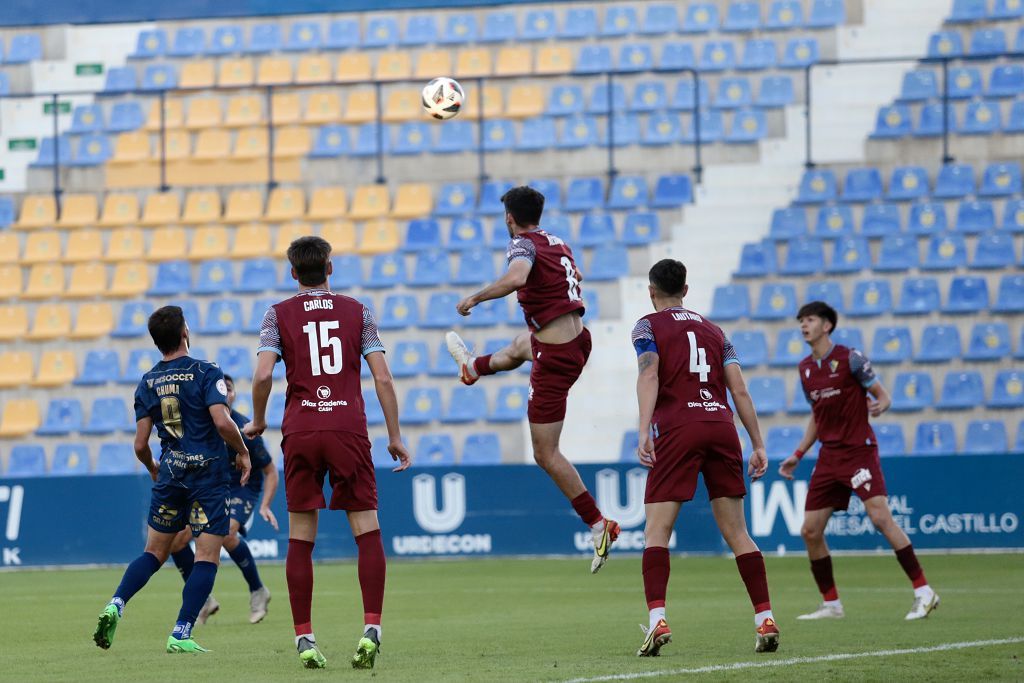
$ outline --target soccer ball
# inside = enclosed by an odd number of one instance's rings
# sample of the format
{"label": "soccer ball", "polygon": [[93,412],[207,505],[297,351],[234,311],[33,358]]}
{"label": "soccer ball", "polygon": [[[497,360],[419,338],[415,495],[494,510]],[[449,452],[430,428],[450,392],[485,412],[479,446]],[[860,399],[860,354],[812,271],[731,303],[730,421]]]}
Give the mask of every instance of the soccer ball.
{"label": "soccer ball", "polygon": [[444,120],[451,119],[459,113],[464,99],[464,92],[462,86],[452,78],[441,77],[431,80],[422,90],[422,104],[425,111],[435,119]]}

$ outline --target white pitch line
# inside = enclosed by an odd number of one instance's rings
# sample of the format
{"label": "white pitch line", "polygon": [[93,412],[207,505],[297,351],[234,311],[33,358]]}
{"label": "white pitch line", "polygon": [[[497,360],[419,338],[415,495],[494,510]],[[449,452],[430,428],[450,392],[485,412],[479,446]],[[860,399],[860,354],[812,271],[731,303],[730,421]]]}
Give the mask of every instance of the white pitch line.
{"label": "white pitch line", "polygon": [[853,659],[927,653],[999,645],[1024,643],[1024,636],[1010,638],[956,642],[939,644],[934,646],[872,651],[856,653],[842,653],[809,657],[797,657],[785,659],[738,662],[693,668],[671,669],[569,679],[563,683],[599,683],[607,681],[620,681],[659,677],[734,671],[745,669],[770,668],[812,663],[840,661]]}

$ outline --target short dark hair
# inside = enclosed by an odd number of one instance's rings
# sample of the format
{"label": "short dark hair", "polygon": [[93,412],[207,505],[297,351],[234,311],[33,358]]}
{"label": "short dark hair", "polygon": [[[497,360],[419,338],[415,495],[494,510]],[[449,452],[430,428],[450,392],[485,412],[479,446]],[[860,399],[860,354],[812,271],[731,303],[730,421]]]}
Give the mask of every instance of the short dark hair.
{"label": "short dark hair", "polygon": [[519,186],[508,190],[501,198],[507,213],[511,214],[516,224],[522,226],[539,225],[543,211],[545,200],[544,195],[532,187],[526,186]]}
{"label": "short dark hair", "polygon": [[230,382],[233,384],[235,383],[233,378],[230,374],[224,373],[224,379],[226,382]]}
{"label": "short dark hair", "polygon": [[663,259],[654,264],[649,271],[649,281],[658,291],[667,296],[682,296],[686,284],[687,270],[682,262],[672,259]]}
{"label": "short dark hair", "polygon": [[288,259],[297,276],[299,283],[307,287],[321,284],[327,281],[327,269],[332,249],[330,244],[321,237],[309,235],[295,239],[290,245],[287,252]]}
{"label": "short dark hair", "polygon": [[812,301],[802,306],[799,310],[796,317],[798,321],[805,316],[815,316],[825,320],[831,323],[831,329],[828,333],[834,332],[837,326],[838,316],[835,309],[823,301]]}
{"label": "short dark hair", "polygon": [[181,343],[181,336],[185,326],[185,320],[182,307],[170,305],[159,308],[151,314],[148,323],[148,330],[156,346],[162,353],[167,354],[177,350]]}

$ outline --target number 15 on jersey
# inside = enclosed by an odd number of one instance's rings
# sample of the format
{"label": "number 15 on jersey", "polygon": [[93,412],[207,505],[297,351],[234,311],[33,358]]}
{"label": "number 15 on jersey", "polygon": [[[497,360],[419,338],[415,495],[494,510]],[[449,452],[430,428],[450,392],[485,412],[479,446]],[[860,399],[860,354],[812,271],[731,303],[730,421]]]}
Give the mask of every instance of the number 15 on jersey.
{"label": "number 15 on jersey", "polygon": [[[304,325],[302,329],[307,335],[312,376],[319,376],[323,374],[334,375],[340,373],[342,369],[342,346],[341,339],[335,336],[331,336],[331,330],[339,329],[340,325],[339,321],[320,321],[319,323],[311,321]],[[320,352],[324,349],[328,349],[327,355]]]}

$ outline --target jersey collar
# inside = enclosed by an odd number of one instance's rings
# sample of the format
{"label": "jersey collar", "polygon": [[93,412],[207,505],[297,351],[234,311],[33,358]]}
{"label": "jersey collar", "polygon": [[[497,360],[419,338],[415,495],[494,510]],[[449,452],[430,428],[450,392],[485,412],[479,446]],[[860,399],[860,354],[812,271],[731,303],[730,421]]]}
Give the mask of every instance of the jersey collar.
{"label": "jersey collar", "polygon": [[312,290],[306,290],[298,293],[294,296],[315,296],[330,295],[333,293],[329,290],[317,289]]}
{"label": "jersey collar", "polygon": [[811,357],[816,363],[818,368],[821,368],[823,361],[827,359],[831,354],[835,348],[836,344],[833,342],[826,353],[819,359],[813,357],[813,351]]}

